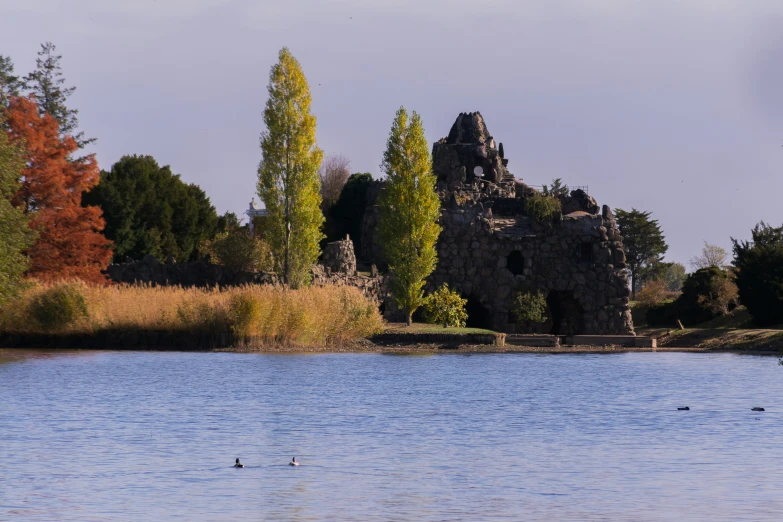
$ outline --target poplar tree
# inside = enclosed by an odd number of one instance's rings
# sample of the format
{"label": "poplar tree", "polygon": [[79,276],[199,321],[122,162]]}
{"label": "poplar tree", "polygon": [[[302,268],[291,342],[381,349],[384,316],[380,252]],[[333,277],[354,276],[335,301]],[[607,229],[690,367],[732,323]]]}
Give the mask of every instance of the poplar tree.
{"label": "poplar tree", "polygon": [[269,95],[264,112],[265,131],[261,135],[262,158],[258,171],[258,192],[269,214],[266,237],[270,244],[275,261],[276,271],[282,275],[284,282],[294,288],[308,284],[310,280],[310,269],[316,263],[320,253],[319,241],[324,237],[321,230],[324,219],[321,204],[319,168],[324,154],[316,143],[316,118],[310,113],[311,101],[309,86],[299,63],[286,47],[279,52],[279,61],[271,69],[268,90]]}
{"label": "poplar tree", "polygon": [[435,190],[436,180],[431,169],[432,163],[421,119],[415,111],[409,120],[405,108],[401,107],[397,112],[389,136],[381,167],[386,176],[386,183],[379,197],[379,215],[378,233],[391,274],[391,290],[397,306],[407,314],[407,324],[411,325],[413,312],[423,304],[425,279],[432,273],[437,263],[436,244],[441,228],[437,221],[440,215],[440,201]]}

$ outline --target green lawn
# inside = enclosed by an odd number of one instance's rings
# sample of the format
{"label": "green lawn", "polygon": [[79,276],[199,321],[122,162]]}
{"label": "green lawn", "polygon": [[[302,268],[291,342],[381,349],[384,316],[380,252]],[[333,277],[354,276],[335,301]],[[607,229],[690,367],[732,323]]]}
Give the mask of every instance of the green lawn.
{"label": "green lawn", "polygon": [[493,335],[497,333],[489,329],[474,328],[443,328],[442,326],[423,323],[415,323],[409,327],[402,323],[391,323],[387,325],[386,332],[391,333],[441,334],[489,334]]}

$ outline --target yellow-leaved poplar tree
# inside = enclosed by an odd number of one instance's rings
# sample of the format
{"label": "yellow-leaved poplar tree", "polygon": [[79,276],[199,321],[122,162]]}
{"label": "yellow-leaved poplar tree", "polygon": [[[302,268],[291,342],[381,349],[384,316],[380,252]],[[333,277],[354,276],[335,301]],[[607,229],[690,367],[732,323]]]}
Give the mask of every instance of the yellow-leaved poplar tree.
{"label": "yellow-leaved poplar tree", "polygon": [[379,197],[379,215],[378,233],[391,274],[391,291],[396,303],[407,315],[407,323],[411,325],[413,312],[423,304],[425,280],[435,268],[437,261],[436,244],[441,228],[437,221],[440,215],[440,201],[435,190],[436,180],[432,172],[432,163],[420,116],[415,111],[409,119],[406,110],[402,107],[397,111],[388,140],[381,167],[386,176],[386,183]]}
{"label": "yellow-leaved poplar tree", "polygon": [[316,143],[316,118],[310,113],[311,101],[309,86],[299,63],[286,47],[279,52],[279,61],[271,69],[268,90],[269,95],[264,112],[265,131],[261,135],[262,158],[258,171],[258,193],[269,213],[265,233],[275,260],[275,269],[282,276],[285,283],[294,288],[310,283],[311,267],[317,262],[320,252],[319,242],[324,237],[321,231],[324,218],[320,208],[321,202],[319,168],[324,154]]}

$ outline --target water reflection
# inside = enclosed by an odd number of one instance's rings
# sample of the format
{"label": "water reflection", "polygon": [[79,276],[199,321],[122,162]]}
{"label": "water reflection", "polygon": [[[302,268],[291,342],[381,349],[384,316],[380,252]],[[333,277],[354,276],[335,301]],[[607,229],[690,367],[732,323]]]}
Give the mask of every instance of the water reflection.
{"label": "water reflection", "polygon": [[[514,354],[461,356],[390,357],[373,354],[270,355],[221,353],[1,351],[0,387],[0,466],[3,470],[0,519],[47,520],[583,520],[777,520],[783,507],[778,488],[783,478],[780,405],[783,371],[774,358],[666,353],[560,356]],[[299,468],[286,465],[293,455],[303,463]],[[231,467],[236,456],[247,466],[241,470]],[[752,406],[765,406],[766,412],[750,412]],[[687,403],[691,411],[676,411]]]}
{"label": "water reflection", "polygon": [[3,364],[41,360],[64,357],[96,357],[100,352],[93,350],[86,350],[26,349],[0,348],[0,365]]}

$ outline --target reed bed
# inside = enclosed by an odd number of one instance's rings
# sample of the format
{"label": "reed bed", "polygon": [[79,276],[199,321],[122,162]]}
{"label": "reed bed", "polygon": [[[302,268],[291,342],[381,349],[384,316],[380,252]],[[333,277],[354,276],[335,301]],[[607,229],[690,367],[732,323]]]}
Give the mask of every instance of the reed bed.
{"label": "reed bed", "polygon": [[208,289],[119,285],[98,286],[77,282],[63,282],[49,285],[35,284],[22,296],[0,308],[0,334],[11,335],[88,335],[109,332],[143,332],[147,331],[196,334],[229,334],[239,345],[246,342],[258,346],[331,346],[371,336],[383,330],[383,321],[374,302],[366,298],[355,288],[330,286],[295,290],[265,285],[252,285],[223,289]]}

